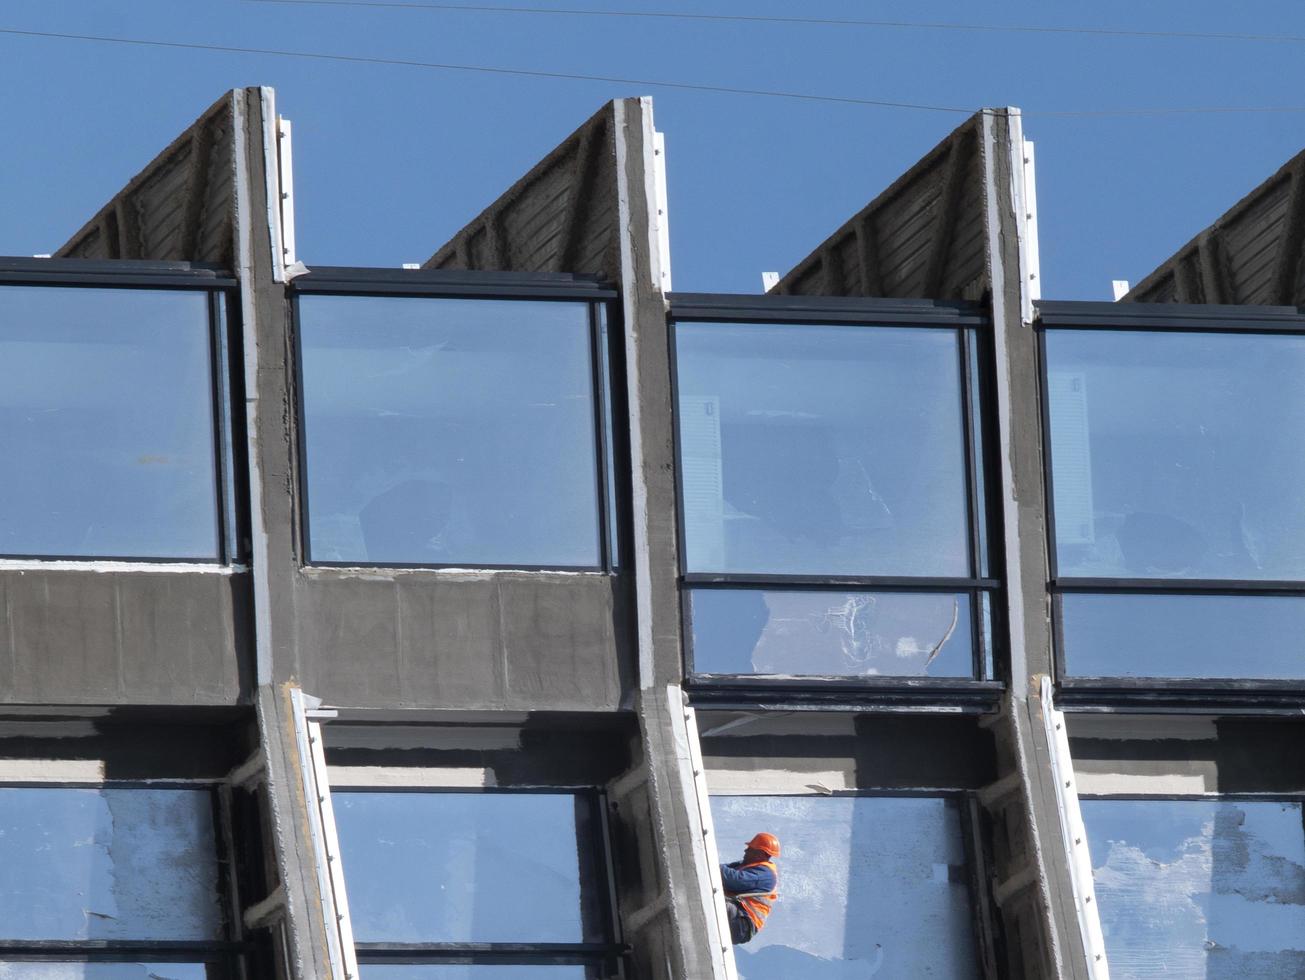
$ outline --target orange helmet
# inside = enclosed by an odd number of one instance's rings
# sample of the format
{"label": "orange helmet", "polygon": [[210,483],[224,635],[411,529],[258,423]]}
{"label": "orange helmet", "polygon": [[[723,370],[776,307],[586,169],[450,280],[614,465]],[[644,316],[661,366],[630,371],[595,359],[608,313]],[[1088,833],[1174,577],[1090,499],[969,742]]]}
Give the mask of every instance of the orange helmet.
{"label": "orange helmet", "polygon": [[771,857],[780,857],[780,844],[778,838],[770,833],[762,832],[755,835],[747,844],[748,848],[760,851]]}

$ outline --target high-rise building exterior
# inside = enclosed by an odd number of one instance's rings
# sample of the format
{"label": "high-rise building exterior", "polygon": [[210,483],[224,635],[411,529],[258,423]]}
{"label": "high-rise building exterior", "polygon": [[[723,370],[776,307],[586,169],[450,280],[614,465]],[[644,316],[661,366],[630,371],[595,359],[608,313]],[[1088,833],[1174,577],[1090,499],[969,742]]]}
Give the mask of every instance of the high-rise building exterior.
{"label": "high-rise building exterior", "polygon": [[[403,269],[317,267],[296,257],[289,135],[270,88],[229,92],[50,258],[0,260],[0,876],[0,978],[442,980],[1305,977],[1305,314],[1305,165],[1299,156],[1115,304],[1041,299],[1032,152],[1017,109],[984,110],[965,123],[764,294],[688,294],[672,291],[663,144],[647,98],[610,102],[422,265]],[[778,900],[751,942],[733,947],[720,870],[761,831],[778,837]]]}

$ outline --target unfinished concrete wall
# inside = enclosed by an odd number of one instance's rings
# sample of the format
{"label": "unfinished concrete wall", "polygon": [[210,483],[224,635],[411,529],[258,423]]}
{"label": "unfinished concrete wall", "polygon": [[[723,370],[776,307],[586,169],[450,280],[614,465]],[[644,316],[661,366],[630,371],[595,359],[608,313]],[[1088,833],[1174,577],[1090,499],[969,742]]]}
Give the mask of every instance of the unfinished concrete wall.
{"label": "unfinished concrete wall", "polygon": [[181,260],[212,263],[231,268],[233,255],[233,224],[236,204],[233,123],[234,91],[223,96],[130,182],[55,254],[60,258]]}
{"label": "unfinished concrete wall", "polygon": [[776,294],[948,299],[977,299],[992,285],[988,274],[980,115],[969,119],[783,277],[771,291]]}
{"label": "unfinished concrete wall", "polygon": [[1305,152],[1300,153],[1130,290],[1123,301],[1305,306],[1305,177]]}

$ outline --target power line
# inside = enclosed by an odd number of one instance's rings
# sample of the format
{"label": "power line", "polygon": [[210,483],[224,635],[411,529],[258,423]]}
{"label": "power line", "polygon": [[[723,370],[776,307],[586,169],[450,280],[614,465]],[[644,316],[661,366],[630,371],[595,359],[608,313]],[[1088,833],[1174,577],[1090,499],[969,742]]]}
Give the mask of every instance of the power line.
{"label": "power line", "polygon": [[667,19],[672,20],[901,29],[966,32],[1060,34],[1134,38],[1293,43],[1305,43],[1305,35],[1289,35],[1224,32],[1155,31],[1105,28],[978,24],[779,16],[710,14],[663,11],[613,11],[590,9],[426,2],[417,0],[244,0],[248,2],[271,4],[410,9],[622,18]]}
{"label": "power line", "polygon": [[[472,65],[288,50],[71,33],[0,28],[0,35],[63,40],[72,40],[153,48],[193,50],[295,59],[562,80],[599,82],[633,86],[859,106],[969,115],[990,110],[967,107],[760,89],[590,74],[555,72],[504,67]],[[1171,107],[1086,110],[1051,110],[1024,112],[1024,116],[1067,117],[1146,116],[1180,114],[1305,113],[1305,106],[1209,106],[1205,107]]]}

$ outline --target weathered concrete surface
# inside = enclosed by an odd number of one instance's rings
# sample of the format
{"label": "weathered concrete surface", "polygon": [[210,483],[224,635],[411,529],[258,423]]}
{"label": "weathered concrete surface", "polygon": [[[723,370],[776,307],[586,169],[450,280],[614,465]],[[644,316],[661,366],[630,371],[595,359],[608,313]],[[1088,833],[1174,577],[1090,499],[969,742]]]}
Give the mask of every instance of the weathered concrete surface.
{"label": "weathered concrete surface", "polygon": [[980,115],[968,120],[784,276],[771,292],[779,294],[947,299],[978,299],[991,285],[985,230],[985,191],[980,140]]}
{"label": "weathered concrete surface", "polygon": [[313,568],[294,573],[294,671],[308,691],[334,705],[376,708],[414,708],[447,707],[534,711],[620,709],[624,690],[617,631],[617,590],[613,577],[601,574],[467,573],[372,570],[354,573],[338,569]]}
{"label": "weathered concrete surface", "polygon": [[595,274],[614,282],[620,275],[619,228],[617,218],[617,164],[613,113],[610,105],[604,107],[442,247],[424,264],[424,268]]}
{"label": "weathered concrete surface", "polygon": [[1305,306],[1305,187],[1305,152],[1301,152],[1131,289],[1122,301]]}
{"label": "weathered concrete surface", "polygon": [[154,160],[54,254],[60,258],[182,260],[216,263],[230,269],[233,257],[233,233],[236,198],[234,187],[233,115],[235,91],[223,96]]}
{"label": "weathered concrete surface", "polygon": [[0,608],[6,628],[0,635],[0,703],[123,705],[232,705],[247,701],[252,689],[252,650],[250,592],[247,574],[57,570],[0,571]]}

